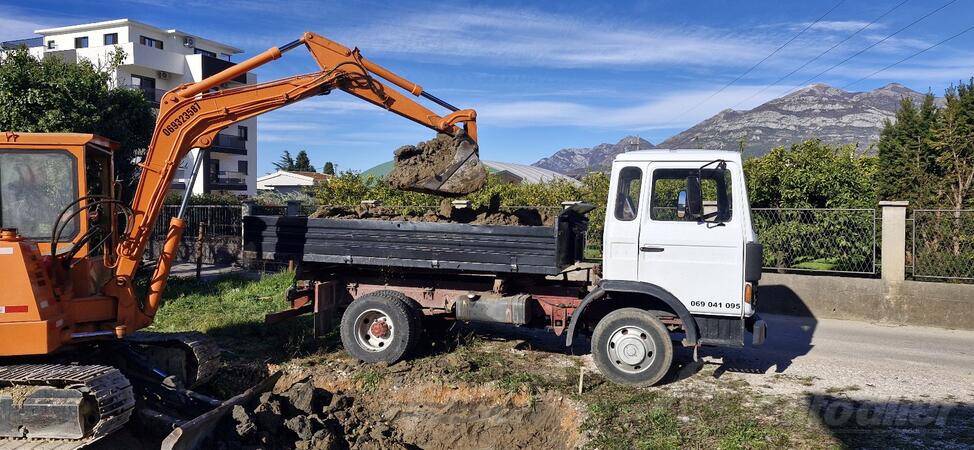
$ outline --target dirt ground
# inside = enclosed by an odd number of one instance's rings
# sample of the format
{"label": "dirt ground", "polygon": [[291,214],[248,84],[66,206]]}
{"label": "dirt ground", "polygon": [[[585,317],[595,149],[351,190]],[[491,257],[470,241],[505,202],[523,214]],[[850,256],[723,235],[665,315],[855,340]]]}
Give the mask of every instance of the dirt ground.
{"label": "dirt ground", "polygon": [[[974,439],[974,409],[971,394],[971,362],[959,356],[950,363],[955,369],[913,371],[938,357],[931,349],[921,359],[910,353],[891,353],[888,365],[902,369],[896,373],[867,371],[878,357],[860,353],[855,363],[828,342],[841,337],[843,321],[818,320],[816,345],[797,343],[786,327],[794,323],[807,333],[806,323],[785,319],[772,321],[779,338],[764,348],[703,349],[700,362],[694,362],[691,350],[678,347],[673,370],[657,388],[637,389],[611,384],[598,375],[584,342],[565,350],[560,338],[541,330],[459,325],[448,331],[435,326],[412,358],[393,365],[360,363],[345,355],[334,336],[298,345],[300,353],[278,359],[268,352],[266,359],[242,357],[254,341],[231,337],[222,339],[228,361],[220,375],[207,389],[228,396],[240,391],[270,373],[284,371],[274,390],[232,413],[206,448],[229,449],[244,448],[355,449],[552,448],[967,448]],[[891,342],[882,326],[855,323],[859,344],[871,349],[872,341]],[[902,330],[899,334],[927,336],[947,345],[949,352],[962,351],[968,337]],[[880,411],[876,423],[838,423],[834,418],[857,420],[863,412]],[[856,376],[822,380],[837,370],[852,371],[859,366],[866,368]],[[115,448],[116,436],[98,448]],[[945,386],[955,394],[942,393],[935,386]]]}
{"label": "dirt ground", "polygon": [[[394,168],[385,179],[393,188],[449,195],[460,195],[472,193],[480,189],[486,181],[488,171],[476,155],[478,151],[477,144],[462,134],[455,137],[440,133],[436,138],[413,145],[407,145],[395,150]],[[460,148],[472,149],[475,154],[468,159],[464,160]],[[446,173],[450,166],[461,161],[465,162],[451,174]],[[430,182],[443,185],[437,187],[420,187]],[[446,174],[443,179],[438,177]]]}

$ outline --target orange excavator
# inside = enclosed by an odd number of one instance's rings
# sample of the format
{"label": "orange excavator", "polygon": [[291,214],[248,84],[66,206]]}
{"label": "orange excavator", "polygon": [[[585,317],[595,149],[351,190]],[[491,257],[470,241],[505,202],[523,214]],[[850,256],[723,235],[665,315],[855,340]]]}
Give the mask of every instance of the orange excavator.
{"label": "orange excavator", "polygon": [[[177,248],[186,226],[183,216],[190,193],[187,188],[179,214],[170,221],[162,251],[143,297],[137,294],[136,275],[168,189],[183,158],[194,148],[205,149],[214,142],[219,131],[237,122],[338,89],[458,140],[451,164],[414,187],[430,192],[455,177],[484,178],[470,174],[484,169],[478,158],[475,110],[461,110],[426,92],[422,88],[363,57],[360,53],[314,33],[305,33],[299,40],[266,51],[199,82],[181,85],[163,95],[149,150],[141,165],[141,176],[131,205],[121,202],[113,178],[112,154],[118,144],[91,134],[0,132],[0,399],[0,439],[27,440],[35,439],[84,445],[118,430],[137,412],[139,419],[164,421],[170,427],[220,406],[221,402],[190,390],[211,378],[220,366],[218,347],[198,333],[163,334],[138,331],[150,325],[160,307]],[[226,83],[301,46],[306,47],[322,70],[265,83],[221,89]],[[451,111],[442,117],[393,87],[426,99]],[[192,186],[201,167],[202,156],[196,158],[188,186]]]}

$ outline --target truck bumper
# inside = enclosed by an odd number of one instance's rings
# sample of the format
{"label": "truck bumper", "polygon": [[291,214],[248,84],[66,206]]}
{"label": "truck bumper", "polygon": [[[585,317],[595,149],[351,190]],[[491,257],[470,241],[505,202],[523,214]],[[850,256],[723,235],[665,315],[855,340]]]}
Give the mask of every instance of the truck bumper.
{"label": "truck bumper", "polygon": [[752,346],[760,346],[765,342],[767,333],[767,323],[756,314],[755,314],[745,319],[745,329],[752,334]]}

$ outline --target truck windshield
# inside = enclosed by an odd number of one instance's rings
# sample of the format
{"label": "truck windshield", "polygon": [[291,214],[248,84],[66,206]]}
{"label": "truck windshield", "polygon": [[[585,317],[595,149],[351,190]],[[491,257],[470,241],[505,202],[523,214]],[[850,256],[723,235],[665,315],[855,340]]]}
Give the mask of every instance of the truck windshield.
{"label": "truck windshield", "polygon": [[[5,228],[17,228],[20,234],[31,239],[48,241],[51,237],[54,224],[62,209],[77,198],[77,169],[75,157],[66,151],[58,150],[0,150],[0,225]],[[69,240],[77,234],[79,221],[77,217],[65,226],[61,240]]]}

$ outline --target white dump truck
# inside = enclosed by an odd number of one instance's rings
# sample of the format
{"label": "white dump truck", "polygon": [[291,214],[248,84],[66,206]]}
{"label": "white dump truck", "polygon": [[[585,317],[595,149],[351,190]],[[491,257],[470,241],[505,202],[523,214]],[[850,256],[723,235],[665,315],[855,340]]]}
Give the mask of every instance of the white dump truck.
{"label": "white dump truck", "polygon": [[340,312],[341,338],[348,354],[367,362],[392,362],[405,358],[422,337],[424,324],[432,318],[550,329],[572,347],[580,335],[587,336],[596,365],[607,378],[618,383],[643,386],[659,383],[672,364],[674,342],[687,347],[760,345],[766,337],[766,324],[755,314],[763,253],[753,230],[740,153],[714,150],[648,150],[619,154],[613,163],[606,207],[602,263],[586,264],[583,257],[588,220],[586,214],[596,206],[582,203],[568,204],[550,226],[483,225],[364,219],[309,218],[302,215],[261,215],[252,204],[244,209],[244,257],[252,261],[299,261],[295,285],[289,292],[292,309],[273,315],[273,320],[313,311],[316,332],[326,332]]}

